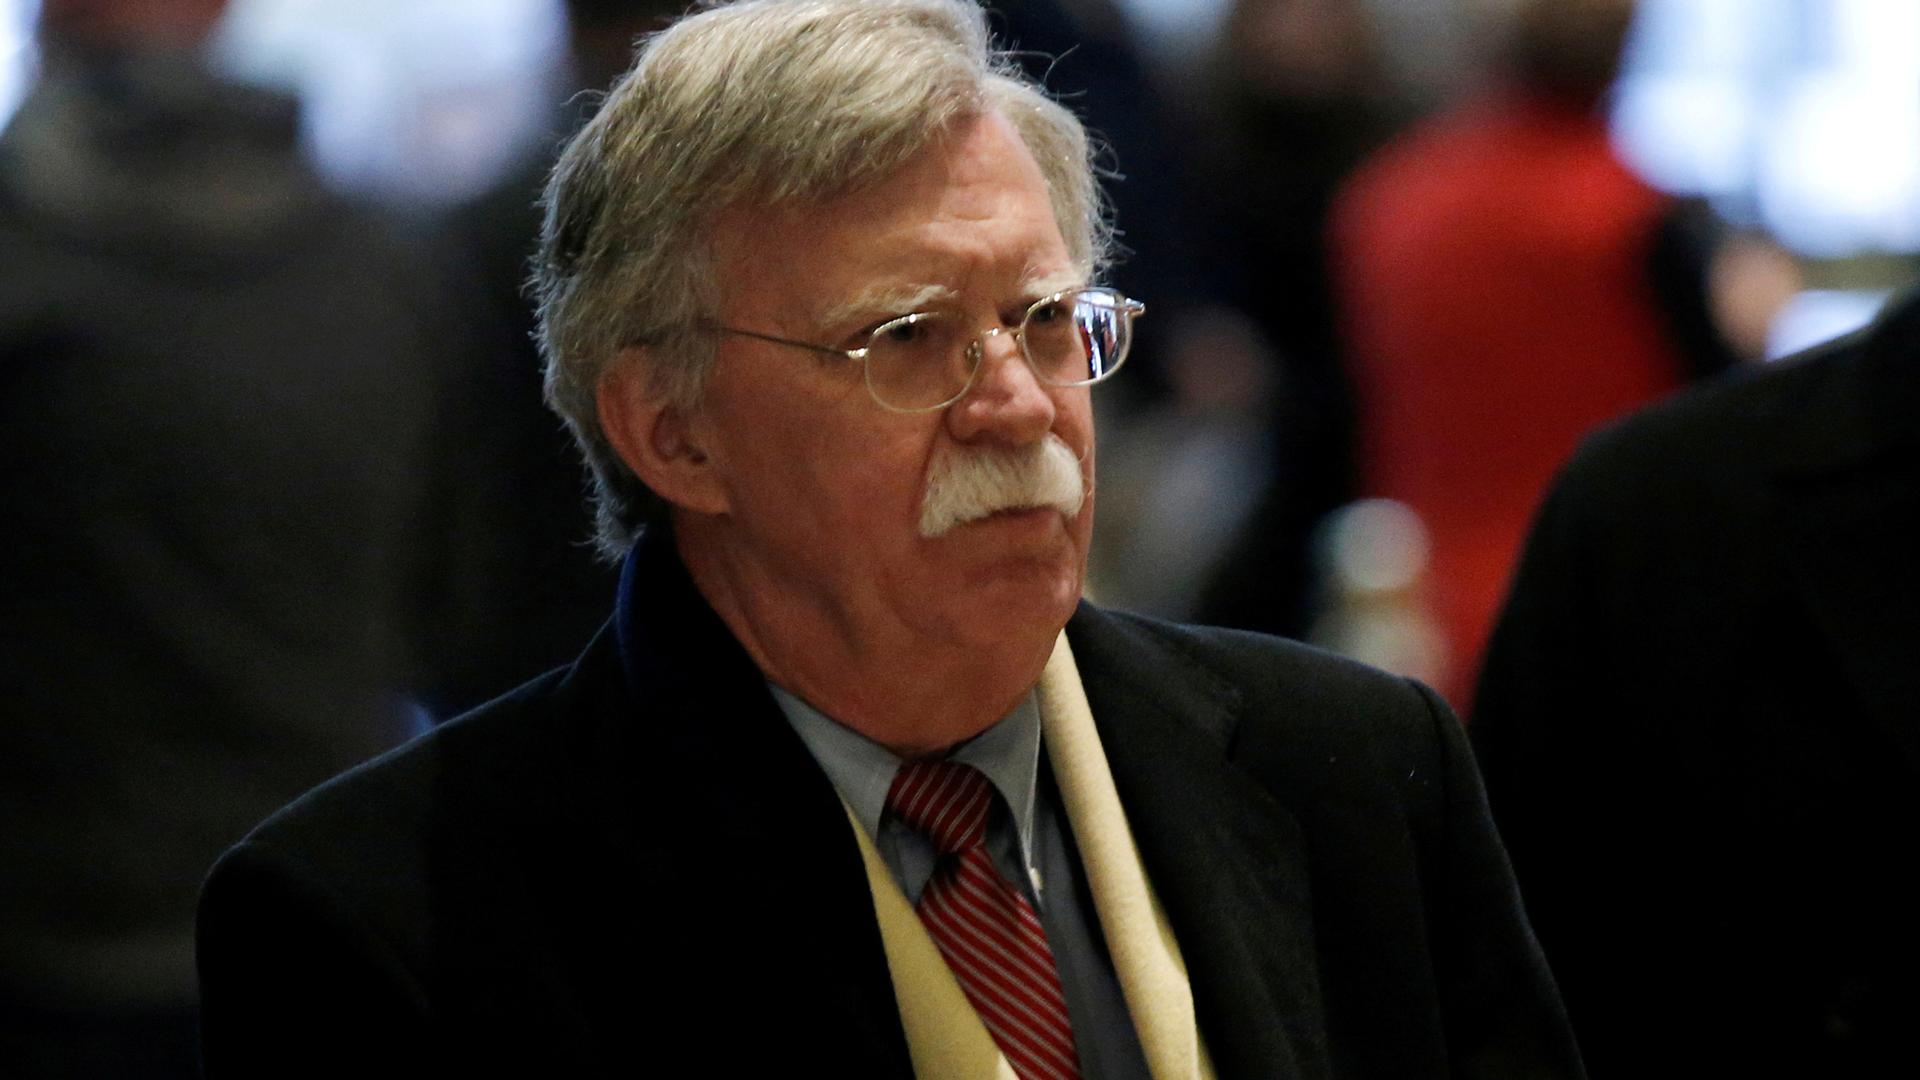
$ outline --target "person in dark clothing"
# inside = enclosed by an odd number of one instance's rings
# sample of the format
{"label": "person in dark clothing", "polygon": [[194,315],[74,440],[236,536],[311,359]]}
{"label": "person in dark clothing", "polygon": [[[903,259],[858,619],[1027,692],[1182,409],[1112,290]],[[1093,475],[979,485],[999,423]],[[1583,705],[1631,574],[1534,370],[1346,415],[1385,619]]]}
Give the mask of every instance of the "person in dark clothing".
{"label": "person in dark clothing", "polygon": [[1335,196],[1352,171],[1408,119],[1411,106],[1392,97],[1365,0],[1239,0],[1231,6],[1212,68],[1211,131],[1202,143],[1210,232],[1219,241],[1228,300],[1255,318],[1269,340],[1273,388],[1267,421],[1271,432],[1270,470],[1231,543],[1205,577],[1193,613],[1202,622],[1304,638],[1320,606],[1313,539],[1323,517],[1355,497],[1355,406],[1340,336],[1326,230]]}
{"label": "person in dark clothing", "polygon": [[292,103],[212,77],[192,48],[220,5],[49,3],[43,9],[44,74],[0,141],[0,704],[0,1076],[195,1076],[192,923],[195,894],[217,855],[271,808],[323,778],[392,746],[420,728],[414,704],[462,635],[461,490],[447,455],[474,460],[448,358],[454,336],[421,313],[443,310],[417,254],[374,217],[327,194],[300,158]]}
{"label": "person in dark clothing", "polygon": [[1887,1077],[1912,1071],[1912,1019],[1920,1013],[1920,892],[1909,864],[1920,829],[1920,559],[1920,296],[1910,296],[1864,332],[1651,408],[1589,439],[1550,489],[1490,647],[1470,730],[1495,812],[1587,1057],[1597,1075]]}
{"label": "person in dark clothing", "polygon": [[539,200],[560,141],[592,114],[601,95],[630,63],[635,41],[687,7],[687,0],[568,0],[568,89],[554,105],[551,134],[540,139],[491,188],[449,214],[438,234],[475,344],[466,392],[471,410],[483,417],[496,467],[468,478],[480,490],[486,524],[473,538],[475,570],[487,581],[484,606],[464,654],[429,706],[441,720],[473,707],[571,658],[581,640],[606,620],[615,574],[594,552],[584,463],[564,425],[543,403],[533,303],[525,292],[540,228]]}

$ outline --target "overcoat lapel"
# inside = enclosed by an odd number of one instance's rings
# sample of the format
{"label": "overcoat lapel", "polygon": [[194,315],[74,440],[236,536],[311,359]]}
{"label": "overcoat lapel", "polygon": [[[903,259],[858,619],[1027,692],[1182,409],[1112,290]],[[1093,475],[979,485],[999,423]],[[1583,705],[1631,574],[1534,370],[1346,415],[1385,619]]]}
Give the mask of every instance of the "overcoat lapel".
{"label": "overcoat lapel", "polygon": [[[735,965],[741,1000],[716,1006],[720,1015],[739,1019],[738,1040],[763,1040],[769,1032],[755,1014],[779,1016],[775,1029],[824,1044],[836,1076],[911,1077],[912,1071],[858,846],[831,783],[784,719],[756,667],[693,587],[673,550],[671,533],[663,530],[639,543],[623,573],[615,624],[635,718],[646,729],[639,743],[658,750],[625,784],[656,786],[662,795],[648,802],[673,818],[652,823],[645,856],[673,858],[686,875],[687,904],[705,930],[716,931],[714,962]],[[659,933],[687,932],[687,927],[660,927]],[[816,1048],[794,1046],[800,1059]]]}
{"label": "overcoat lapel", "polygon": [[[635,548],[623,575],[615,626],[629,701],[620,708],[644,728],[635,744],[657,748],[651,762],[674,762],[671,776],[645,761],[598,762],[603,769],[629,769],[653,791],[642,813],[672,813],[670,821],[638,821],[628,859],[674,859],[687,876],[704,928],[725,927],[731,935],[714,943],[716,962],[737,966],[750,1001],[734,1003],[740,1010],[782,1010],[778,1030],[832,1042],[838,1072],[852,1077],[913,1075],[861,854],[835,790],[780,714],[757,669],[693,588],[673,551],[671,535],[662,529]],[[1282,1076],[1309,1080],[1330,1075],[1303,842],[1297,822],[1266,790],[1227,761],[1240,703],[1234,687],[1154,636],[1084,604],[1067,628],[1116,788],[1133,824],[1140,855],[1188,963],[1197,1020],[1221,1077]]]}
{"label": "overcoat lapel", "polygon": [[1330,1073],[1303,838],[1295,818],[1257,783],[1230,765],[1227,757],[1240,706],[1238,693],[1219,676],[1187,659],[1166,642],[1084,604],[1067,628],[1116,788],[1133,827],[1141,858],[1185,955],[1199,1025],[1220,1077],[1327,1077]]}
{"label": "overcoat lapel", "polygon": [[1774,465],[1779,504],[1778,525],[1796,584],[1822,633],[1829,638],[1854,693],[1920,771],[1920,609],[1920,557],[1916,557],[1914,536],[1920,531],[1920,296],[1896,308],[1866,339],[1861,363],[1822,382],[1815,397],[1779,419],[1784,435]]}

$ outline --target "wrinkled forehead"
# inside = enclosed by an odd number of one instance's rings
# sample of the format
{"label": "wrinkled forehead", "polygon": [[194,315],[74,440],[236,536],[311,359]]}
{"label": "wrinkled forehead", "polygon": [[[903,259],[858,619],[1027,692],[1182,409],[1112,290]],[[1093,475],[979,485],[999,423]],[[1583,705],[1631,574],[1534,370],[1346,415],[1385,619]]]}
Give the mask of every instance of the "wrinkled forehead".
{"label": "wrinkled forehead", "polygon": [[717,216],[710,237],[724,308],[742,291],[780,287],[818,323],[832,324],[847,306],[900,312],[953,304],[966,289],[1017,290],[1036,296],[1085,283],[1086,269],[1076,264],[1059,229],[1046,180],[1019,135],[1004,118],[990,111],[953,126],[902,166],[873,183],[823,199],[737,204]]}
{"label": "wrinkled forehead", "polygon": [[[870,312],[921,312],[958,308],[968,299],[959,288],[942,281],[926,281],[909,279],[882,280],[861,287],[844,298],[823,298],[806,308],[805,313],[816,325],[831,327],[853,321]],[[1087,284],[1086,275],[1077,268],[1029,260],[1012,279],[1013,286],[1020,295],[1037,299]]]}

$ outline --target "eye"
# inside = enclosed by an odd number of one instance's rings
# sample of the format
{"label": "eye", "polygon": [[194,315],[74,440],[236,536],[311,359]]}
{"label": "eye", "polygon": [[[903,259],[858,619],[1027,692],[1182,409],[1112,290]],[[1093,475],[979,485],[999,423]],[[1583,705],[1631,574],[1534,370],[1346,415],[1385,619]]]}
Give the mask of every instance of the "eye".
{"label": "eye", "polygon": [[870,335],[891,345],[912,345],[925,341],[931,328],[926,325],[927,316],[923,314],[915,314],[896,319],[878,326]]}
{"label": "eye", "polygon": [[1030,325],[1041,326],[1067,319],[1070,315],[1073,306],[1067,299],[1057,298],[1042,302],[1031,308],[1026,316]]}

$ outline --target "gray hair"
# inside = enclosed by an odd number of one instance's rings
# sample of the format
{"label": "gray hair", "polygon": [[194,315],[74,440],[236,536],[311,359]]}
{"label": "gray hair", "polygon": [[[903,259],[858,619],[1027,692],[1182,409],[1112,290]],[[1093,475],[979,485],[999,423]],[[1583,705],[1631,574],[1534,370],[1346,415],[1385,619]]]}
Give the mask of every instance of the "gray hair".
{"label": "gray hair", "polygon": [[569,424],[594,478],[599,550],[610,559],[623,554],[656,501],[612,448],[598,420],[597,384],[624,348],[647,344],[650,389],[681,408],[698,406],[713,361],[714,341],[696,327],[717,313],[719,296],[708,238],[714,219],[732,207],[829,200],[886,179],[957,121],[994,110],[1008,118],[1041,168],[1069,254],[1088,276],[1106,262],[1111,237],[1085,128],[992,45],[983,12],[972,0],[748,0],[695,13],[643,42],[633,69],[617,83],[596,115],[567,145],[554,168],[544,199],[545,217],[534,277],[548,402]]}

